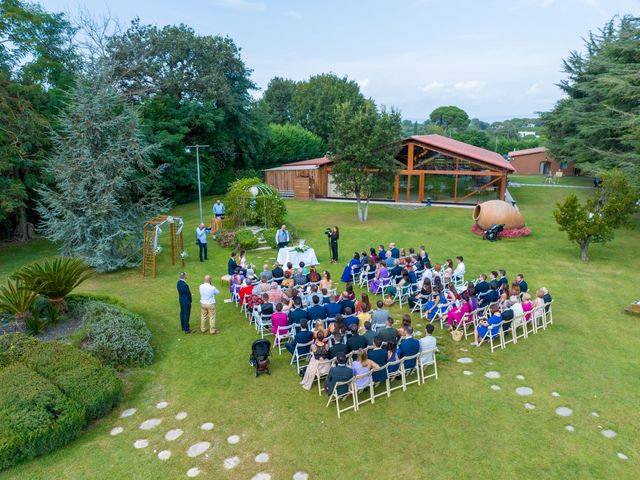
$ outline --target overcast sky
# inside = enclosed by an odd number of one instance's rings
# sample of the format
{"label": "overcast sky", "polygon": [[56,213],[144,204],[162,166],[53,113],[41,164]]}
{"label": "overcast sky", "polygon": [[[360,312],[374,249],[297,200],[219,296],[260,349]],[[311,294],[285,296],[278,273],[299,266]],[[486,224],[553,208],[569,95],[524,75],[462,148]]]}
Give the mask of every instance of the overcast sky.
{"label": "overcast sky", "polygon": [[518,116],[529,116],[551,108],[562,94],[555,85],[562,77],[561,62],[571,50],[582,49],[582,38],[591,30],[596,30],[616,14],[640,14],[640,1],[633,0],[309,0],[48,0],[41,2],[47,10],[76,13],[81,5],[97,16],[109,12],[125,24],[138,15],[142,22],[161,25],[183,23],[190,25],[197,33],[229,35],[241,47],[243,59],[253,71],[253,79],[262,89],[274,75],[300,80],[313,74],[331,71],[358,81],[364,93],[378,103],[399,108],[404,118],[423,121],[436,106],[453,104],[464,108],[471,116],[491,121]]}

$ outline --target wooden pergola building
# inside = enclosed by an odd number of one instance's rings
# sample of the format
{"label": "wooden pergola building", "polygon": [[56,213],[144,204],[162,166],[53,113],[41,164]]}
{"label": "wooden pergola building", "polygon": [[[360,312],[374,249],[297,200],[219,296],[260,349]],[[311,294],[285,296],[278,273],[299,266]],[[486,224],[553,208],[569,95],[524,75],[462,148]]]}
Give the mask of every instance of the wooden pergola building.
{"label": "wooden pergola building", "polygon": [[[395,178],[390,178],[388,185],[374,195],[375,200],[415,203],[431,202],[473,204],[492,199],[504,200],[508,174],[516,170],[510,163],[497,153],[443,136],[434,134],[404,138],[402,146],[395,160],[399,171]],[[275,187],[284,195],[293,196],[298,199],[329,198],[341,198],[333,184],[331,175],[332,161],[326,157],[287,164],[265,171],[265,181]]]}

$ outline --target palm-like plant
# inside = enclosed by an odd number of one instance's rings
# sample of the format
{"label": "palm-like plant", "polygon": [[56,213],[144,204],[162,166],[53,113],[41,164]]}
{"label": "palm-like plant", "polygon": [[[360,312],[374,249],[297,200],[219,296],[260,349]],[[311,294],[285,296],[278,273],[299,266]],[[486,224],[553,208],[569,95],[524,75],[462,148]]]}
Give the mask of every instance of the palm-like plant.
{"label": "palm-like plant", "polygon": [[24,286],[41,295],[48,297],[50,304],[59,308],[61,313],[65,313],[67,309],[64,297],[95,273],[82,259],[69,257],[57,257],[51,260],[46,260],[41,263],[37,262],[26,266],[14,273],[11,277],[23,282]]}
{"label": "palm-like plant", "polygon": [[15,281],[9,281],[6,286],[0,286],[0,309],[8,312],[14,314],[15,321],[19,325],[23,325],[25,320],[31,313],[31,309],[38,295],[38,294],[31,289],[26,287],[19,279]]}

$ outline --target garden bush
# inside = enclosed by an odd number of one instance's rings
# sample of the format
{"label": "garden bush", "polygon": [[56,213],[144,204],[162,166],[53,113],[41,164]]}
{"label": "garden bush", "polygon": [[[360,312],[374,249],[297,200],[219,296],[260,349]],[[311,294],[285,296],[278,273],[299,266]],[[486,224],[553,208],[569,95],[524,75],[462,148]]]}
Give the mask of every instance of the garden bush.
{"label": "garden bush", "polygon": [[66,444],[78,436],[85,423],[85,411],[80,405],[66,396],[52,383],[25,365],[16,363],[0,369],[0,471],[20,462],[54,450]]}
{"label": "garden bush", "polygon": [[247,250],[251,250],[257,248],[259,244],[257,237],[248,229],[241,229],[236,232],[235,239],[238,247]]}
{"label": "garden bush", "polygon": [[[272,227],[282,224],[286,215],[287,211],[284,201],[280,197],[278,192],[273,186],[263,183],[258,177],[252,178],[239,179],[232,184],[226,197],[227,207],[226,211],[227,217],[233,221],[236,226],[244,224]],[[259,186],[261,191],[256,199],[252,198],[248,190],[254,186]]]}
{"label": "garden bush", "polygon": [[216,240],[221,247],[228,248],[234,248],[237,246],[236,235],[236,231],[222,230],[216,232],[216,237],[215,235]]}

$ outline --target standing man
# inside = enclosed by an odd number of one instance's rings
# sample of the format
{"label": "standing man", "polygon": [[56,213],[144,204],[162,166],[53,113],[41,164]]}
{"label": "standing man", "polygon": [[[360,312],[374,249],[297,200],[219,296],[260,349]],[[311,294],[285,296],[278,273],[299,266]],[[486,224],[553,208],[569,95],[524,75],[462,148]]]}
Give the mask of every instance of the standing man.
{"label": "standing man", "polygon": [[275,240],[277,245],[278,250],[287,246],[290,241],[290,236],[285,224],[276,232]]}
{"label": "standing man", "polygon": [[212,285],[212,278],[209,274],[204,277],[204,283],[199,287],[201,308],[201,319],[200,330],[203,335],[206,331],[206,324],[208,319],[210,328],[209,331],[212,336],[216,333],[215,325],[216,317],[216,304],[215,295],[219,294],[218,289]]}
{"label": "standing man", "polygon": [[224,218],[225,212],[225,207],[223,203],[218,199],[214,204],[212,208],[213,213],[214,217],[220,219]]}
{"label": "standing man", "polygon": [[339,231],[338,227],[334,226],[330,233],[331,259],[331,263],[337,263],[338,259],[338,249]]}
{"label": "standing man", "polygon": [[177,283],[177,289],[179,294],[180,314],[181,329],[186,334],[192,333],[191,332],[189,325],[191,305],[192,303],[192,296],[188,285],[186,282],[187,276],[187,272],[181,272],[179,281]]}
{"label": "standing man", "polygon": [[207,233],[211,230],[205,226],[202,222],[196,229],[196,242],[199,247],[199,255],[200,263],[207,259]]}

